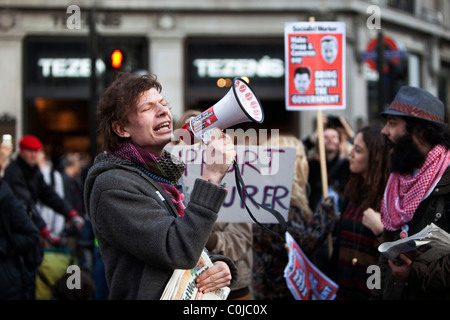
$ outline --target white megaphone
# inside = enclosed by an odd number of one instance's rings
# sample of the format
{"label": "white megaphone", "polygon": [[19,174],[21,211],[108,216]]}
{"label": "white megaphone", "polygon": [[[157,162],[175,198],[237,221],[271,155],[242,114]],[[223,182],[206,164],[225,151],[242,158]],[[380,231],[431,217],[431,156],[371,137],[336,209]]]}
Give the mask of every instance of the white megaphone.
{"label": "white megaphone", "polygon": [[[232,87],[226,95],[213,106],[195,117],[191,117],[179,130],[179,139],[188,144],[192,144],[201,141],[207,143],[210,137],[213,128],[217,127],[223,130],[239,123],[248,122],[262,123],[264,119],[264,114],[259,100],[254,93],[247,82],[240,78],[233,78]],[[235,159],[233,165],[235,174],[236,188],[239,196],[250,216],[257,224],[273,233],[273,231],[258,222],[251,212],[245,201],[248,197],[245,184],[243,180],[238,166]],[[253,201],[254,205],[267,211],[274,215],[281,225],[280,234],[283,234],[287,228],[286,222],[281,214],[274,209]]]}
{"label": "white megaphone", "polygon": [[217,127],[223,130],[236,124],[246,122],[254,122],[259,124],[263,122],[264,118],[264,114],[259,100],[247,82],[240,78],[234,78],[231,88],[225,96],[214,105],[197,116],[187,120],[180,130],[178,138],[187,144],[192,144],[201,141],[207,143],[213,128]]}

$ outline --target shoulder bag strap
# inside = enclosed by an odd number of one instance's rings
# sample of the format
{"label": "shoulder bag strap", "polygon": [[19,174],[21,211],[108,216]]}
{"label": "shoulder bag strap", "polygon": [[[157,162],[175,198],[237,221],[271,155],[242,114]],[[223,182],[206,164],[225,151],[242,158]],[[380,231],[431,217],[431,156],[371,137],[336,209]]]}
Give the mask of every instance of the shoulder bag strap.
{"label": "shoulder bag strap", "polygon": [[160,187],[156,181],[155,181],[141,170],[139,166],[137,168],[142,171],[142,175],[156,190],[156,192],[160,199],[165,205],[168,210],[175,216],[177,217],[179,216],[174,204],[173,203],[165,191]]}

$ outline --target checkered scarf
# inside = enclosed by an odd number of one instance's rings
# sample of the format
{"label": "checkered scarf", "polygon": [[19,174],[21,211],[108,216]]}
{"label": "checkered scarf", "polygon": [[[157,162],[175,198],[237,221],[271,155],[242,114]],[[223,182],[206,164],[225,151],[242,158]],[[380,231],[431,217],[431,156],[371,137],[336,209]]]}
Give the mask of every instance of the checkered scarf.
{"label": "checkered scarf", "polygon": [[424,164],[416,175],[392,173],[389,178],[385,191],[381,206],[381,219],[384,227],[388,230],[392,231],[400,229],[403,225],[411,221],[416,210],[422,200],[427,193],[439,180],[447,168],[450,164],[450,151],[441,145],[436,145],[428,154]]}

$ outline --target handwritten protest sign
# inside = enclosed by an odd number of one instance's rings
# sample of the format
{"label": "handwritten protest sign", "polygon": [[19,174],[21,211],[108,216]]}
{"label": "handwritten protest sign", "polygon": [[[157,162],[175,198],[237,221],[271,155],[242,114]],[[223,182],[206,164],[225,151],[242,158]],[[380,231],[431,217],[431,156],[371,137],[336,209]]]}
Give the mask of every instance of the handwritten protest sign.
{"label": "handwritten protest sign", "polygon": [[286,110],[345,109],[345,22],[287,22],[285,26],[286,101]]}
{"label": "handwritten protest sign", "polygon": [[292,237],[288,232],[285,233],[286,241],[289,248],[289,261],[284,271],[284,275],[288,287],[296,300],[334,300],[339,286],[336,284],[312,264]]}
{"label": "handwritten protest sign", "polygon": [[[261,223],[278,223],[275,217],[270,213],[254,205],[253,200],[278,211],[286,221],[290,202],[296,150],[292,148],[287,148],[260,146],[236,146],[237,157],[236,161],[246,186],[247,194],[246,203],[257,220]],[[205,163],[205,148],[195,144],[195,146],[172,146],[166,149],[186,164],[184,175],[182,180],[185,186],[188,197],[196,179],[202,176]],[[223,180],[229,191],[219,213],[217,222],[230,222],[237,223],[248,222],[253,223],[242,202],[237,191],[233,167],[231,167]]]}

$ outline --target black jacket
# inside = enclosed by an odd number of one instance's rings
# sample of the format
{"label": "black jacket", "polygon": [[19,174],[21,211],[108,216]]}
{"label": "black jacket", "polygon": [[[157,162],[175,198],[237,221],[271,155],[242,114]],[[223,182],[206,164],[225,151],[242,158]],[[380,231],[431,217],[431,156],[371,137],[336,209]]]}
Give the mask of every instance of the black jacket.
{"label": "black jacket", "polygon": [[[411,272],[409,277],[406,282],[400,281],[393,276],[388,264],[387,259],[382,255],[380,255],[379,263],[381,274],[381,290],[372,290],[372,299],[397,300],[402,299],[406,300],[417,299],[450,299],[450,254],[427,264],[415,261],[411,264]],[[411,235],[420,231],[429,224],[433,223],[450,233],[450,166],[445,172],[433,191],[426,199],[422,201],[414,214],[413,219],[408,223],[409,229],[408,233]],[[383,236],[383,242],[390,241],[395,241],[400,239],[400,230],[394,231],[389,231],[385,230]]]}
{"label": "black jacket", "polygon": [[[11,162],[5,171],[4,179],[9,185],[18,199],[25,205],[28,211],[35,210],[35,205],[39,199],[41,202],[64,216],[71,210],[71,206],[55,192],[53,188],[45,183],[43,176],[38,166],[31,167],[19,156],[15,160]],[[45,226],[45,223],[39,215],[34,215],[33,219],[39,229]]]}
{"label": "black jacket", "polygon": [[23,205],[17,199],[6,182],[0,179],[0,299],[33,299],[35,288],[33,274],[27,271],[23,265],[21,254],[22,254],[36,246],[39,241],[39,231],[28,215]]}

